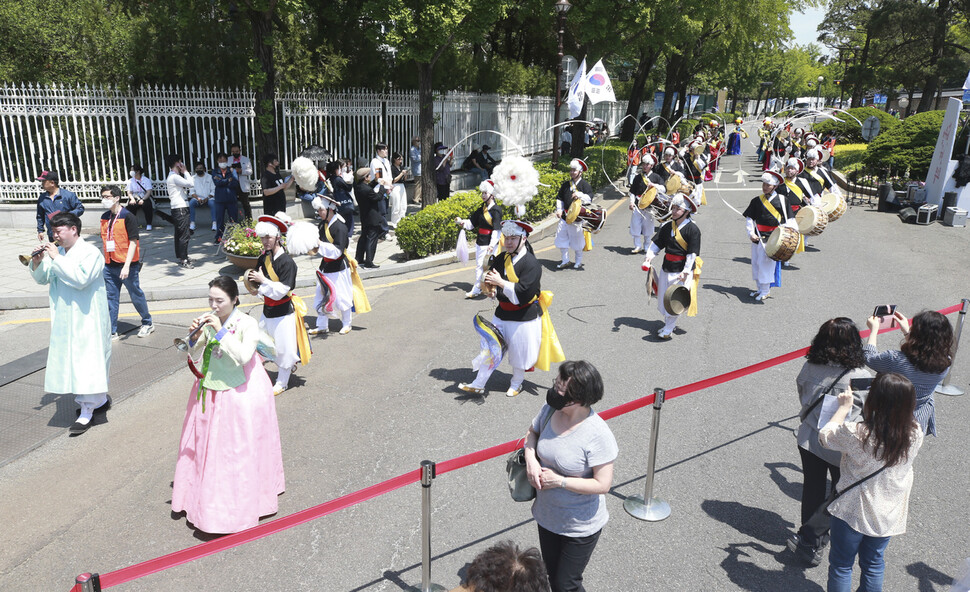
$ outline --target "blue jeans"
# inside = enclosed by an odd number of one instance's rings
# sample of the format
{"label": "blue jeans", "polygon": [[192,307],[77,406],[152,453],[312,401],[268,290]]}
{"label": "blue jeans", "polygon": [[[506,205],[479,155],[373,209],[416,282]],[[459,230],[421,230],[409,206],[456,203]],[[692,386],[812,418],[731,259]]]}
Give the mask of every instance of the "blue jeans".
{"label": "blue jeans", "polygon": [[225,226],[225,215],[227,215],[232,222],[238,222],[239,217],[238,214],[239,207],[237,201],[227,202],[220,202],[213,199],[212,210],[213,219],[217,224],[217,231],[216,238],[221,240]]}
{"label": "blue jeans", "polygon": [[193,223],[196,221],[196,207],[209,207],[209,200],[205,201],[206,202],[200,204],[199,200],[195,198],[192,198],[189,200],[190,222]]}
{"label": "blue jeans", "polygon": [[140,262],[133,262],[130,267],[128,276],[123,281],[120,276],[123,266],[105,265],[104,270],[104,275],[111,326],[111,332],[116,334],[117,330],[121,287],[123,284],[128,290],[132,303],[142,319],[142,325],[152,325],[152,320],[144,292],[140,287],[139,280]]}
{"label": "blue jeans", "polygon": [[831,521],[829,565],[827,592],[851,592],[852,576],[852,568],[856,555],[858,555],[861,574],[858,592],[882,592],[885,566],[884,553],[892,537],[870,537],[857,532],[841,519],[833,516]]}

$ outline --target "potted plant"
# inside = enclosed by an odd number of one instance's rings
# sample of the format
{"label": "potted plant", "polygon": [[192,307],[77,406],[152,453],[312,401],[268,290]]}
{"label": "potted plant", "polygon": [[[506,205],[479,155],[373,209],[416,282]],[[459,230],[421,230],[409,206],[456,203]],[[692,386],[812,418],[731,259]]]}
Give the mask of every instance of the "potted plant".
{"label": "potted plant", "polygon": [[254,228],[255,223],[251,220],[245,220],[241,222],[227,224],[223,234],[221,248],[232,265],[245,269],[252,269],[256,267],[258,257],[263,251],[261,240],[257,235]]}

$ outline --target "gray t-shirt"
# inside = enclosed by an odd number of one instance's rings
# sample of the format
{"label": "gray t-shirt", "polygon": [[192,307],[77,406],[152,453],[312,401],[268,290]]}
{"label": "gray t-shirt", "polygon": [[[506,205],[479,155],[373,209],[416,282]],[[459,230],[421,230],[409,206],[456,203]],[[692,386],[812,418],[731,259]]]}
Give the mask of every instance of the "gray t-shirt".
{"label": "gray t-shirt", "polygon": [[[592,478],[594,467],[614,461],[619,453],[615,438],[604,420],[591,410],[590,415],[570,433],[564,436],[558,434],[553,430],[550,421],[540,433],[536,449],[540,464],[543,468],[549,468],[566,477]],[[532,510],[536,522],[545,529],[560,535],[575,537],[589,536],[601,530],[609,518],[604,495],[588,495],[575,493],[563,488],[538,490]],[[532,422],[532,429],[538,433],[552,409],[545,404]]]}

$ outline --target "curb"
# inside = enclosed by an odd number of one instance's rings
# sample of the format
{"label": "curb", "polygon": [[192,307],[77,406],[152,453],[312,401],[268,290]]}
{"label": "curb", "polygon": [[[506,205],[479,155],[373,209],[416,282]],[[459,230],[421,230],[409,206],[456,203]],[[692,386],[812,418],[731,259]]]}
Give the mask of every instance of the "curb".
{"label": "curb", "polygon": [[[447,265],[457,262],[454,252],[446,252],[419,259],[398,263],[382,265],[380,269],[359,269],[359,274],[362,280],[373,279],[404,274]],[[208,286],[202,285],[197,287],[183,288],[165,287],[149,288],[143,287],[146,298],[149,302],[198,298],[205,298],[208,294]],[[45,293],[28,295],[0,296],[0,310],[10,310],[30,308],[45,308],[49,306],[49,296]],[[530,237],[530,241],[543,239],[555,234],[559,220],[551,215],[538,224]],[[315,278],[298,278],[295,289],[307,288],[315,286]],[[121,303],[131,303],[127,291],[122,291]],[[602,190],[593,195],[597,202],[602,202],[604,194]],[[610,187],[604,187],[604,191]]]}

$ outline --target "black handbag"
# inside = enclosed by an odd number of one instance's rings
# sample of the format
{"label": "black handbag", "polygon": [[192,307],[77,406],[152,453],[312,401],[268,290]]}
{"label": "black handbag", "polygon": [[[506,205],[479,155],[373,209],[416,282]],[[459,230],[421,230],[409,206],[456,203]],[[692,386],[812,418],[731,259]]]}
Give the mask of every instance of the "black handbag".
{"label": "black handbag", "polygon": [[[536,490],[529,481],[526,469],[526,464],[523,446],[509,454],[506,461],[506,467],[509,491],[513,501],[520,502],[526,502],[535,499],[536,495]],[[554,410],[550,408],[550,412],[545,419],[539,431],[539,436],[550,420]]]}

